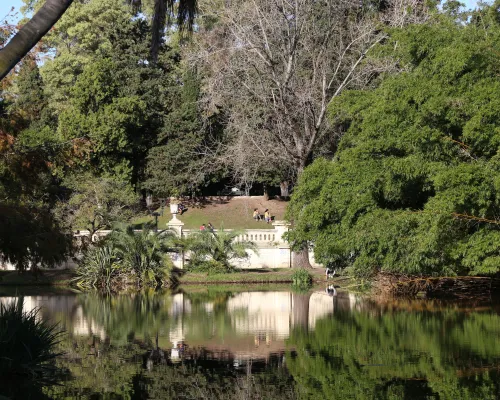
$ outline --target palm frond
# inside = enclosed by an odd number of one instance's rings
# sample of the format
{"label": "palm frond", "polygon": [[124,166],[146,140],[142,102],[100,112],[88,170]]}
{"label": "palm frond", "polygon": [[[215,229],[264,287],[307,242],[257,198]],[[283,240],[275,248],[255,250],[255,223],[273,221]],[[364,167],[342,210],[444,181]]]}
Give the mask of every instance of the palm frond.
{"label": "palm frond", "polygon": [[[197,0],[155,0],[154,7],[154,12],[152,22],[152,39],[150,53],[152,63],[157,63],[159,49],[163,41],[163,39],[165,28],[168,21],[170,24],[171,16],[177,11],[177,24],[180,30],[186,30],[191,31],[193,27],[195,17],[197,10]],[[177,5],[177,10],[175,8]]]}
{"label": "palm frond", "polygon": [[237,238],[245,234],[245,231],[236,230],[230,231],[225,231],[222,229],[218,231],[205,231],[192,234],[185,243],[185,248],[191,252],[190,263],[191,266],[201,265],[208,262],[220,265],[223,269],[228,270],[233,268],[231,264],[234,260],[247,258],[249,255],[247,250],[252,250],[258,252],[255,243],[248,241],[236,241]]}
{"label": "palm frond", "polygon": [[39,315],[40,310],[38,308],[28,312],[23,311],[23,299],[21,296],[18,301],[7,305],[0,304],[0,376],[4,378],[8,376],[22,375],[39,380],[50,379],[48,375],[53,369],[50,363],[57,355],[55,348],[62,333],[57,324],[52,325],[42,320]]}

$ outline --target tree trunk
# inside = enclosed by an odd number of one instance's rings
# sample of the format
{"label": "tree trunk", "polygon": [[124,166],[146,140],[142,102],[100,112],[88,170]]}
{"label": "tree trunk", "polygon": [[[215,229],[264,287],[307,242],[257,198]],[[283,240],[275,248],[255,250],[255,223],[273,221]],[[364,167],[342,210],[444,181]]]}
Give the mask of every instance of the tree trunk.
{"label": "tree trunk", "polygon": [[312,267],[309,260],[309,251],[308,246],[306,242],[304,242],[299,250],[293,251],[292,258],[292,268],[302,268],[311,269]]}
{"label": "tree trunk", "polygon": [[54,25],[61,17],[70,5],[72,4],[73,0],[46,0],[45,3],[29,22],[25,24],[0,52],[0,80],[4,78],[14,67],[40,40]]}
{"label": "tree trunk", "polygon": [[263,186],[263,196],[265,201],[268,201],[269,199],[269,195],[268,191],[267,186],[265,183]]}
{"label": "tree trunk", "polygon": [[289,196],[289,182],[287,181],[282,181],[281,183],[280,181],[280,185],[281,197],[284,198],[288,198]]}
{"label": "tree trunk", "polygon": [[309,324],[309,303],[311,294],[292,293],[293,319],[292,322],[294,328],[299,328],[307,331]]}

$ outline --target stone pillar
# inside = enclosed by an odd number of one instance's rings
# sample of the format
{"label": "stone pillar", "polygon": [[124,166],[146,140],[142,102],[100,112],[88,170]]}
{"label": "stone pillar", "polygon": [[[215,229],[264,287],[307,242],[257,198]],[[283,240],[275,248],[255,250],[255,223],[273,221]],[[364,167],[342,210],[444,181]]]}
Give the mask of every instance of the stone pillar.
{"label": "stone pillar", "polygon": [[276,241],[280,243],[282,243],[286,242],[283,236],[289,229],[290,224],[286,221],[280,220],[275,221],[271,224],[275,227],[276,237]]}
{"label": "stone pillar", "polygon": [[[176,214],[173,214],[173,216],[171,220],[167,222],[167,227],[173,231],[174,231],[176,235],[180,238],[184,237],[183,236],[183,229],[184,223],[180,220],[178,219]],[[184,265],[184,254],[184,252],[177,253],[177,255],[175,259],[173,259],[174,266],[178,268],[183,269]]]}
{"label": "stone pillar", "polygon": [[290,224],[286,221],[279,221],[272,222],[275,229],[275,240],[277,244],[278,252],[277,258],[275,266],[279,268],[291,268],[291,250],[289,244],[283,237],[283,236],[289,229]]}

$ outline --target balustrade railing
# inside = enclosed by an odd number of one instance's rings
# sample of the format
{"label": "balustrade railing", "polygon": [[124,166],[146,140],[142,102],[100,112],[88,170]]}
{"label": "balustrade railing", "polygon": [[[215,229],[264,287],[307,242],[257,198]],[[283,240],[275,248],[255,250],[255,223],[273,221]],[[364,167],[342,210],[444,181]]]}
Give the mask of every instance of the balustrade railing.
{"label": "balustrade railing", "polygon": [[[242,234],[238,235],[234,240],[238,242],[247,241],[255,242],[256,244],[271,243],[282,242],[283,240],[275,229],[246,229]],[[187,237],[188,236],[200,232],[199,230],[191,229],[183,229],[183,235]],[[230,228],[224,231],[232,231]],[[213,230],[216,232],[219,230]]]}

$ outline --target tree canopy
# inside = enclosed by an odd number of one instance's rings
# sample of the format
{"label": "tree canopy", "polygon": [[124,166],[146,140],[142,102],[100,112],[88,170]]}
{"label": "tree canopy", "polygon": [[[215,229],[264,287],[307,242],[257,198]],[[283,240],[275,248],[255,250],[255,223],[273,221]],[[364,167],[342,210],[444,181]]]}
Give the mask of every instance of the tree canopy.
{"label": "tree canopy", "polygon": [[360,275],[368,275],[378,270],[428,275],[481,274],[496,274],[500,269],[500,234],[498,216],[500,212],[499,150],[500,88],[499,75],[500,55],[496,50],[500,43],[498,3],[471,14],[469,24],[455,15],[436,15],[430,23],[394,30],[389,41],[378,50],[380,58],[394,51],[401,72],[384,76],[375,89],[346,92],[329,106],[331,121],[346,130],[334,160],[319,159],[305,171],[293,196],[289,214],[295,223],[292,238],[314,241],[316,258],[322,261],[336,263]]}

